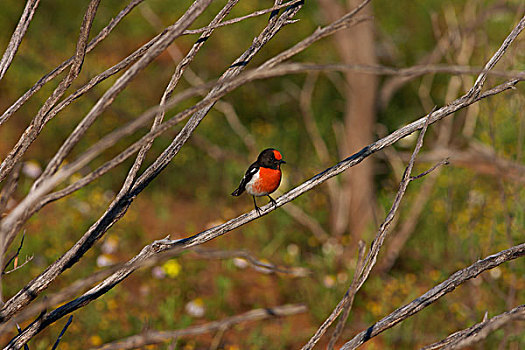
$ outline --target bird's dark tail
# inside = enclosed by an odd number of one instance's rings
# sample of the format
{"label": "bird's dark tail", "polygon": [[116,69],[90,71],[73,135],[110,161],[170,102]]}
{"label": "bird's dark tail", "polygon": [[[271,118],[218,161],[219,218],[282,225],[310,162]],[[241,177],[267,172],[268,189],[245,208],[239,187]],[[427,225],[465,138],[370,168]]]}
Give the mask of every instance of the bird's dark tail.
{"label": "bird's dark tail", "polygon": [[233,192],[230,194],[233,196],[237,196],[241,195],[244,191],[244,189],[240,187],[238,188]]}

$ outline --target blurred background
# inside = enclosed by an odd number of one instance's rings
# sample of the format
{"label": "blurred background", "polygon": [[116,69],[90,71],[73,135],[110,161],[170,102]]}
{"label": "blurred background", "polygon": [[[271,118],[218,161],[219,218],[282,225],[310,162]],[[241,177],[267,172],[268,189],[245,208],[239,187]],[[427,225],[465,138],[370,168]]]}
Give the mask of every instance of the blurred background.
{"label": "blurred background", "polygon": [[[344,294],[352,279],[360,238],[369,245],[391,205],[416,139],[415,133],[278,210],[205,245],[202,249],[247,251],[258,260],[303,273],[290,274],[251,268],[244,259],[214,259],[205,250],[187,253],[136,273],[98,300],[77,312],[60,345],[60,349],[90,348],[149,329],[170,330],[219,319],[256,308],[303,302],[309,309],[306,313],[278,319],[241,324],[221,334],[218,349],[296,349],[304,345]],[[436,74],[432,72],[417,76],[379,75],[355,71],[300,74],[253,82],[227,95],[215,106],[171,164],[140,194],[126,214],[81,261],[61,276],[46,293],[52,293],[104,267],[131,259],[144,246],[169,234],[174,238],[186,237],[253,209],[251,198],[230,196],[250,163],[267,147],[278,148],[286,161],[283,181],[274,198],[379,138],[464,94],[472,86],[476,75]],[[490,97],[430,127],[413,173],[420,173],[447,156],[452,163],[410,184],[398,216],[372,274],[357,296],[340,343],[478,259],[523,242],[525,224],[524,87],[518,83],[517,90]],[[417,65],[483,66],[523,15],[525,7],[523,1],[445,1],[373,0],[366,11],[371,20],[318,42],[291,60],[298,62],[362,64],[402,68]],[[431,343],[482,320],[486,311],[492,317],[525,301],[525,265],[518,259],[478,276],[411,318],[362,346],[367,349],[412,349]],[[11,296],[66,251],[104,211],[122,183],[133,160],[129,160],[90,185],[42,209],[28,222],[21,256],[34,255],[28,266],[3,278],[4,298]],[[38,79],[73,54],[87,1],[42,1],[10,69],[0,85],[0,108],[3,112]],[[103,42],[87,55],[81,74],[68,92],[125,57],[180,17],[191,1],[147,0],[132,11]],[[191,47],[198,36],[182,36],[130,84],[92,127],[71,155],[72,159],[110,131],[157,104],[179,60]],[[217,30],[195,58],[176,91],[215,79],[245,50],[268,21],[268,14]],[[118,76],[114,76],[96,87],[53,119],[27,153],[15,202],[24,198],[35,178],[74,127]],[[251,69],[349,11],[358,3],[353,1],[320,0],[307,2],[298,15],[299,22],[284,27],[250,63]],[[0,128],[0,157],[4,158],[58,82],[52,82],[38,93]],[[0,5],[0,48],[5,49],[25,4],[17,0],[4,0]],[[518,323],[490,335],[482,349],[517,349],[525,344],[523,331]],[[525,66],[523,34],[509,49],[495,70],[523,70]],[[98,8],[91,38],[128,3],[114,0],[103,0]],[[72,178],[70,183],[104,163],[149,129],[126,138]],[[50,349],[64,323],[64,318],[31,341],[30,349]],[[208,349],[216,333],[177,339],[177,349]],[[240,16],[273,5],[271,1],[241,1],[227,18]],[[148,164],[169,144],[181,125],[157,139],[147,157]],[[205,26],[225,3],[216,0],[191,28]],[[196,97],[169,111],[168,117],[198,101]],[[503,82],[504,78],[491,76],[487,88]],[[168,349],[170,343],[150,347]]]}

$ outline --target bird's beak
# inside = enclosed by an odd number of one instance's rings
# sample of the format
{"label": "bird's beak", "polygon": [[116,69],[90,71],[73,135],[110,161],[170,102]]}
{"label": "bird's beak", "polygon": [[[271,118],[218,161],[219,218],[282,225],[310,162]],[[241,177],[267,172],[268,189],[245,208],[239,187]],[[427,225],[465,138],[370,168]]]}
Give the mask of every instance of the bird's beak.
{"label": "bird's beak", "polygon": [[287,163],[283,160],[278,161],[281,163],[279,164],[283,164]]}

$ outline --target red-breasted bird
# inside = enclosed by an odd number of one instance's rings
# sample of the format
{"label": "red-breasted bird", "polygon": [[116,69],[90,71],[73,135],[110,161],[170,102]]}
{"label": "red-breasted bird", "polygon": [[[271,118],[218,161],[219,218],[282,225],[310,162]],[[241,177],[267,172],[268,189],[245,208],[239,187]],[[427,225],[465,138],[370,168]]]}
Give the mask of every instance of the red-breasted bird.
{"label": "red-breasted bird", "polygon": [[262,151],[255,162],[249,166],[249,167],[241,181],[239,187],[231,194],[234,196],[239,196],[245,191],[253,197],[254,205],[256,210],[260,215],[260,210],[256,203],[255,197],[268,196],[271,202],[276,205],[275,200],[269,195],[272,193],[278,188],[281,180],[281,172],[280,165],[286,163],[282,158],[280,152],[272,148],[269,148]]}

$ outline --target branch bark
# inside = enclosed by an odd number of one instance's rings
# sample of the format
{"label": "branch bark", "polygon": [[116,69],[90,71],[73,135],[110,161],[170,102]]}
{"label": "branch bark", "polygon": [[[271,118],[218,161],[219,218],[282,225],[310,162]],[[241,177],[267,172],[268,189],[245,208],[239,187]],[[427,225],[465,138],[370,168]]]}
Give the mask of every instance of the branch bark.
{"label": "branch bark", "polygon": [[21,16],[18,24],[14,31],[7,48],[2,57],[0,61],[0,80],[2,79],[10,65],[16,53],[27,30],[35,12],[39,4],[40,0],[28,0]]}
{"label": "branch bark", "polygon": [[293,315],[306,312],[307,308],[304,305],[292,304],[270,308],[256,309],[235,316],[212,322],[183,329],[170,331],[147,331],[141,334],[132,336],[121,340],[106,344],[100,347],[91,350],[102,350],[133,349],[150,345],[162,343],[168,340],[190,335],[196,335],[230,328],[235,325],[241,323],[266,319]]}
{"label": "branch bark", "polygon": [[524,243],[492,255],[478,261],[464,269],[460,270],[453,274],[447,279],[411,302],[401,307],[355,336],[349,341],[345,343],[340,349],[345,350],[355,349],[372,338],[425,308],[433,303],[443,296],[451,292],[460,285],[466,281],[476,277],[484,271],[491,269],[505,262],[525,256],[525,243]]}

